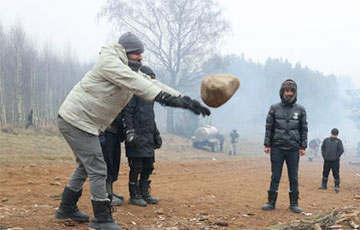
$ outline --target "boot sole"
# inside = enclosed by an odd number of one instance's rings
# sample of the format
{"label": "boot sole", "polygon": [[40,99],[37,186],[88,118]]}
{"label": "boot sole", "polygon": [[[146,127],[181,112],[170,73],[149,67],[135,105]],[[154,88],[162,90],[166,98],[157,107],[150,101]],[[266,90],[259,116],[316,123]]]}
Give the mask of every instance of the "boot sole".
{"label": "boot sole", "polygon": [[89,218],[85,219],[77,218],[70,217],[62,214],[58,212],[55,212],[54,217],[57,219],[61,220],[65,220],[67,219],[79,222],[89,222]]}
{"label": "boot sole", "polygon": [[147,205],[147,203],[143,204],[140,204],[134,203],[131,201],[129,201],[129,204],[142,207],[146,207]]}
{"label": "boot sole", "polygon": [[94,223],[90,222],[89,225],[88,224],[90,230],[122,230],[122,228],[121,227],[116,225],[116,224],[115,222],[113,226],[109,226],[108,227],[109,223]]}

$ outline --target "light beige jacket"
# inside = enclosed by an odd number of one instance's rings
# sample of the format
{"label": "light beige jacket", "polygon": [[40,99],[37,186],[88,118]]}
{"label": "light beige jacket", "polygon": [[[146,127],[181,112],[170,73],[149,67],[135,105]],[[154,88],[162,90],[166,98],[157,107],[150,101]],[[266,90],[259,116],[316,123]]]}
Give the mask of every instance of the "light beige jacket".
{"label": "light beige jacket", "polygon": [[97,135],[108,127],[130,100],[134,93],[147,101],[154,101],[155,98],[162,90],[172,95],[177,96],[181,93],[140,72],[134,72],[128,66],[128,59],[124,48],[119,44],[108,45],[102,47],[99,59],[91,71],[87,72],[83,78],[72,89],[61,106],[58,114],[67,122],[76,127],[91,134]]}

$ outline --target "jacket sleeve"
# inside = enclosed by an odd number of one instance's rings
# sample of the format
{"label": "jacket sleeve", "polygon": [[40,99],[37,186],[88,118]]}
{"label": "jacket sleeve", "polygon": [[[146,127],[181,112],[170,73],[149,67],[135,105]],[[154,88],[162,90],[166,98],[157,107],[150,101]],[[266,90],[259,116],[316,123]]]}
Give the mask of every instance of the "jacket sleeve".
{"label": "jacket sleeve", "polygon": [[300,122],[300,131],[299,129],[300,135],[300,147],[303,148],[307,148],[307,144],[308,128],[307,116],[305,108],[303,108],[303,109]]}
{"label": "jacket sleeve", "polygon": [[157,128],[156,122],[154,122],[155,127],[154,132],[154,137],[157,136],[161,135],[160,134],[159,130]]}
{"label": "jacket sleeve", "polygon": [[273,106],[271,106],[267,115],[266,120],[266,126],[265,133],[264,146],[268,146],[267,147],[271,146],[273,136],[273,132],[275,123],[275,112]]}
{"label": "jacket sleeve", "polygon": [[122,113],[122,118],[125,131],[126,132],[127,130],[134,129],[134,119],[133,121],[134,115],[134,111],[137,103],[136,96],[133,96],[129,103],[125,106],[121,113]]}
{"label": "jacket sleeve", "polygon": [[343,154],[344,150],[342,141],[340,140],[339,139],[338,150],[337,148],[337,153],[339,157]]}
{"label": "jacket sleeve", "polygon": [[96,66],[93,70],[99,73],[102,77],[116,85],[121,88],[125,88],[134,94],[137,95],[147,101],[154,101],[155,97],[163,90],[151,81],[151,80],[136,72],[131,70],[127,65],[123,63],[119,57],[118,57],[115,49],[107,48],[105,47],[101,52],[99,59]]}
{"label": "jacket sleeve", "polygon": [[323,157],[325,157],[326,145],[326,139],[322,142],[321,149],[321,153]]}
{"label": "jacket sleeve", "polygon": [[163,91],[168,93],[173,96],[179,96],[180,94],[181,93],[167,85],[156,79],[153,79],[149,76],[144,73],[140,72],[138,73],[141,74],[152,81],[152,83],[161,88],[162,90]]}

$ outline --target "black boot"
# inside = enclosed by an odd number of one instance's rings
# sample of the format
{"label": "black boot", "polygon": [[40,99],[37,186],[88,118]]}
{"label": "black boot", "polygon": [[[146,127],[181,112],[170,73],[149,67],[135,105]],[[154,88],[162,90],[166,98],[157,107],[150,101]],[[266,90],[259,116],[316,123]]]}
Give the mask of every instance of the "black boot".
{"label": "black boot", "polygon": [[99,230],[121,230],[122,228],[117,225],[112,216],[110,202],[111,204],[111,198],[110,200],[100,201],[91,200],[93,208],[94,216],[94,218],[90,220],[89,227],[91,228]]}
{"label": "black boot", "polygon": [[301,213],[302,211],[298,205],[298,202],[299,192],[289,192],[290,204],[289,209],[294,213]]}
{"label": "black boot", "polygon": [[123,196],[118,195],[113,192],[113,182],[107,181],[106,182],[106,191],[107,193],[112,195],[112,200],[111,205],[114,206],[121,206],[123,203]]}
{"label": "black boot", "polygon": [[327,188],[327,186],[328,178],[324,177],[322,179],[322,185],[317,189],[326,190]]}
{"label": "black boot", "polygon": [[155,204],[159,203],[159,199],[152,197],[149,191],[151,180],[141,180],[140,183],[140,188],[142,196],[142,197],[146,202],[148,204]]}
{"label": "black boot", "polygon": [[59,207],[56,211],[54,215],[55,218],[60,219],[70,219],[81,222],[88,222],[90,217],[86,214],[78,210],[77,203],[82,194],[82,190],[81,189],[78,193],[70,189],[66,186],[65,186],[62,197],[62,199],[61,203]]}
{"label": "black boot", "polygon": [[337,194],[340,190],[340,179],[336,179],[334,180],[335,186],[335,191]]}
{"label": "black boot", "polygon": [[142,197],[140,190],[139,185],[138,183],[130,182],[129,183],[129,187],[130,197],[130,201],[129,199],[130,204],[136,205],[137,206],[141,206],[145,207],[147,204],[145,200]]}
{"label": "black boot", "polygon": [[278,192],[270,191],[269,189],[268,194],[268,202],[266,204],[262,206],[262,210],[265,210],[266,211],[275,209],[275,206],[277,198]]}

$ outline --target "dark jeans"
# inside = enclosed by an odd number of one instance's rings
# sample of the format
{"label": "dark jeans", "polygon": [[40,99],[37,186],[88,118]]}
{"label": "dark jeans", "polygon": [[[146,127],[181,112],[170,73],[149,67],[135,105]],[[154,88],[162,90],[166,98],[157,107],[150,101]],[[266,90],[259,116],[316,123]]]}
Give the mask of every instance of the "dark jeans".
{"label": "dark jeans", "polygon": [[272,174],[271,178],[270,191],[277,192],[279,185],[282,173],[283,165],[284,161],[286,161],[287,168],[288,170],[288,175],[290,186],[290,191],[293,192],[297,192],[298,190],[298,177],[299,157],[300,159],[299,153],[299,149],[289,150],[283,150],[276,148],[272,148],[271,151],[271,166]]}
{"label": "dark jeans", "polygon": [[128,160],[129,165],[130,169],[129,178],[129,182],[137,183],[138,181],[138,177],[140,174],[140,181],[144,180],[148,180],[150,175],[151,175],[154,168],[155,157],[129,157]]}
{"label": "dark jeans", "polygon": [[339,173],[340,165],[340,161],[339,159],[337,160],[324,160],[323,172],[323,176],[324,178],[328,178],[330,171],[331,170],[332,170],[333,176],[336,181],[339,181],[340,179]]}
{"label": "dark jeans", "polygon": [[118,180],[119,169],[120,167],[121,154],[120,143],[119,138],[117,134],[111,132],[105,131],[103,136],[99,138],[101,143],[102,151],[104,158],[105,161],[107,165],[107,181],[109,182],[113,182]]}

